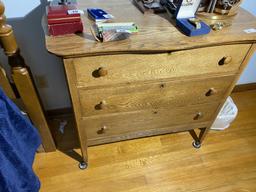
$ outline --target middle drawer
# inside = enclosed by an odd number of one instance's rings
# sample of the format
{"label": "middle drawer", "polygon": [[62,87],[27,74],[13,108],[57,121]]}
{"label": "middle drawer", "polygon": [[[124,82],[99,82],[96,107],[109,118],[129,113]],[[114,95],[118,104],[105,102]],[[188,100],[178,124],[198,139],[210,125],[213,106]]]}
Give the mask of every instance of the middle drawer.
{"label": "middle drawer", "polygon": [[221,100],[228,87],[230,86],[235,76],[223,76],[225,77],[220,77],[205,79],[186,81],[180,81],[176,82],[170,81],[159,81],[154,83],[148,84],[134,85],[96,89],[90,89],[90,90],[79,88],[79,94],[82,117],[86,117],[96,115],[100,115],[114,113],[152,109],[164,108],[168,106],[178,107],[183,106],[196,104],[209,103]]}

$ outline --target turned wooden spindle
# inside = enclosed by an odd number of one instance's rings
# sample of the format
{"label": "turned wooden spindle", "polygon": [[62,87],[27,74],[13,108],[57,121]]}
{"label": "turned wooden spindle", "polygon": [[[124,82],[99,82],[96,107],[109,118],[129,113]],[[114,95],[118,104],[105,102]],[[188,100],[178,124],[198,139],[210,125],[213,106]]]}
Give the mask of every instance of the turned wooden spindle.
{"label": "turned wooden spindle", "polygon": [[12,73],[12,77],[19,94],[24,104],[25,108],[29,115],[29,116],[33,123],[38,129],[40,133],[42,139],[42,143],[45,151],[53,151],[56,149],[49,127],[47,123],[39,96],[35,87],[29,67],[26,65],[24,60],[20,53],[11,25],[6,24],[6,18],[4,14],[5,9],[4,4],[0,1],[0,44],[8,58],[9,65],[11,66]]}
{"label": "turned wooden spindle", "polygon": [[13,31],[11,26],[6,24],[6,18],[4,14],[5,8],[2,2],[0,0],[0,30],[1,46],[2,46],[4,50],[6,55],[8,56],[12,55],[16,53],[18,48],[15,37],[14,36]]}

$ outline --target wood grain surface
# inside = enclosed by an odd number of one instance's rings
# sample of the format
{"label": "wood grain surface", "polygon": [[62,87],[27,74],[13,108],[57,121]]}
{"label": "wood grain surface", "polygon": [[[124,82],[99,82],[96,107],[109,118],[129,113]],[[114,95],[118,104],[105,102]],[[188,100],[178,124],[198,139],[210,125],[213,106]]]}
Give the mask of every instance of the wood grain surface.
{"label": "wood grain surface", "polygon": [[87,162],[88,160],[87,147],[88,147],[86,130],[81,128],[80,121],[81,123],[81,110],[79,100],[78,91],[76,87],[74,82],[76,77],[73,65],[69,65],[65,62],[64,61],[65,70],[68,84],[69,88],[69,91],[72,102],[74,115],[75,117],[75,125],[78,135],[81,151],[82,156],[84,161]]}
{"label": "wood grain surface", "polygon": [[208,125],[211,125],[206,129],[205,134],[204,133],[200,139],[201,143],[204,140],[208,132],[210,127],[214,122],[214,121],[218,114],[225,102],[229,95],[230,96],[236,84],[246,67],[249,62],[254,54],[256,50],[256,44],[252,44],[248,52],[247,53],[246,57],[244,57],[244,58],[239,69],[237,74],[234,80],[230,86],[227,90],[225,95],[224,95],[223,99],[218,108],[213,116],[212,122]]}
{"label": "wood grain surface", "polygon": [[221,101],[227,89],[231,84],[235,77],[236,76],[224,76],[222,77],[216,77],[207,79],[203,79],[178,81],[160,81],[148,84],[142,84],[122,86],[121,87],[115,86],[107,88],[92,89],[88,90],[78,89],[81,106],[81,112],[83,117],[106,114],[134,111],[149,109],[170,108],[193,105],[205,103],[217,102]]}
{"label": "wood grain surface", "polygon": [[124,141],[128,140],[141,138],[159,135],[174,133],[183,132],[187,131],[187,134],[189,130],[200,128],[204,128],[208,126],[210,122],[208,121],[197,121],[199,122],[194,122],[188,125],[189,124],[182,124],[176,125],[169,127],[163,127],[152,129],[137,129],[132,132],[130,132],[119,134],[106,134],[105,136],[99,137],[93,137],[88,139],[88,145],[89,147],[97,145],[106,144],[120,141]]}
{"label": "wood grain surface", "polygon": [[[90,32],[91,21],[87,18],[87,14],[82,16],[85,28],[84,33],[55,37],[46,36],[46,46],[48,51],[63,58],[77,124],[77,128],[84,161],[87,162],[87,146],[93,143],[97,144],[157,134],[193,129],[202,122],[206,128],[200,138],[200,142],[202,142],[219,110],[235,84],[235,82],[247,63],[247,54],[251,55],[252,51],[248,51],[256,40],[256,33],[248,34],[243,30],[256,27],[256,18],[241,9],[236,17],[232,18],[232,25],[220,31],[213,31],[208,35],[193,37],[188,37],[182,34],[175,26],[173,20],[168,19],[166,14],[159,15],[149,14],[144,15],[133,5],[132,0],[111,0],[107,1],[99,0],[78,1],[78,8],[83,10],[90,7],[99,7],[114,15],[116,22],[135,22],[139,28],[139,32],[128,39],[122,41],[102,43],[96,42]],[[209,101],[209,104],[198,104],[197,99],[198,91],[181,94],[186,89],[197,86],[203,89],[214,76],[216,80],[215,85],[220,85],[221,89],[227,87],[222,93],[222,98],[218,98],[218,91],[208,85],[206,89],[216,93],[216,100]],[[169,81],[182,82],[174,93],[177,98],[176,102],[167,96],[162,103],[160,95],[165,95],[155,91],[157,83]],[[107,108],[110,96],[120,95],[126,91],[131,91],[130,95],[114,99],[112,106],[118,106],[112,111]],[[91,106],[95,98],[101,99],[94,106],[98,104],[101,110],[107,114],[93,114],[91,110],[85,107]],[[227,78],[222,84],[216,78],[221,76],[233,76],[232,83]],[[146,96],[148,92],[149,101],[143,98],[135,87],[143,84],[146,86],[138,87]],[[128,103],[119,105],[121,99],[126,100],[129,96]],[[141,178],[133,178],[133,181],[139,181]],[[108,97],[104,98],[104,88]],[[94,116],[86,117],[87,113]],[[189,85],[190,81],[197,83]],[[160,88],[166,86],[160,84]],[[206,83],[201,86],[200,82]],[[207,100],[201,99],[202,103]],[[139,100],[144,100],[144,104]]]}
{"label": "wood grain surface", "polygon": [[[35,159],[34,168],[41,181],[41,192],[147,192],[227,192],[256,192],[256,186],[256,120],[255,116],[256,112],[256,90],[251,91],[235,93],[231,95],[240,110],[236,119],[226,131],[210,131],[208,139],[204,143],[200,150],[196,150],[191,146],[192,138],[186,133],[170,134],[103,145],[93,147],[89,147],[89,169],[82,171],[77,168],[77,161],[60,151],[49,153],[43,153],[37,154]],[[65,136],[61,134],[58,146],[65,145],[71,150],[73,146],[70,144],[77,140],[69,129],[66,129]]]}
{"label": "wood grain surface", "polygon": [[[254,16],[245,11],[240,8],[238,15],[233,19],[232,26],[225,28],[221,31],[211,31],[208,35],[193,37],[188,37],[181,33],[175,26],[175,22],[169,19],[168,14],[153,15],[155,14],[143,14],[133,5],[132,0],[110,0],[106,1],[102,0],[78,0],[78,8],[84,10],[88,8],[97,7],[104,9],[115,17],[115,22],[135,22],[139,28],[139,33],[131,36],[130,38],[122,41],[102,43],[95,41],[93,36],[91,35],[90,28],[92,21],[89,20],[86,12],[82,17],[84,25],[84,33],[80,34],[74,34],[56,37],[51,37],[46,34],[46,46],[49,52],[65,57],[76,57],[79,55],[87,55],[134,52],[165,52],[184,49],[189,49],[197,47],[201,47],[217,45],[241,43],[249,43],[256,42],[256,33],[247,34],[243,30],[250,28],[255,28],[256,24],[256,20]],[[42,20],[45,30],[46,32],[46,21]]]}
{"label": "wood grain surface", "polygon": [[[91,57],[86,57],[64,60],[74,65],[77,79],[77,87],[94,87],[99,88],[102,86],[108,85],[129,83],[141,81],[151,81],[160,79],[171,78],[175,79],[179,78],[183,79],[190,76],[201,76],[205,77],[205,75],[218,74],[218,75],[229,72],[235,74],[243,60],[251,45],[249,44],[243,45],[231,45],[212,47],[203,48],[183,51],[179,51],[168,54],[126,54]],[[98,77],[93,74],[97,72],[98,68],[104,68],[107,72],[106,76]],[[229,63],[223,64],[226,57],[232,58]]]}
{"label": "wood grain surface", "polygon": [[[237,75],[241,64],[251,46],[250,44],[245,44],[241,45],[230,45],[181,51],[174,52],[167,54],[127,54],[91,57],[85,57],[68,59],[64,59],[65,67],[75,113],[78,132],[81,144],[82,151],[84,159],[87,163],[87,146],[92,143],[95,144],[101,144],[105,142],[111,142],[120,140],[158,134],[162,134],[157,128],[162,128],[182,125],[182,129],[174,131],[183,131],[186,124],[186,130],[195,129],[191,124],[186,117],[182,120],[170,123],[168,114],[171,113],[165,109],[158,118],[153,118],[147,113],[139,115],[135,108],[133,108],[134,116],[124,116],[120,113],[111,119],[103,116],[98,116],[93,121],[85,120],[87,109],[84,108],[92,100],[85,98],[78,92],[82,90],[88,91],[92,89],[96,90],[101,88],[106,89],[111,86],[116,87],[116,85],[126,85],[126,90],[130,86],[140,83],[148,83],[151,85],[164,79],[171,79],[174,81],[180,81],[189,82],[193,79],[200,81],[206,82],[210,77],[217,76]],[[97,128],[94,133],[102,130],[109,122],[114,123],[118,130],[120,134],[112,134],[109,139],[103,138],[97,141],[89,141],[91,137],[87,132]],[[221,109],[220,100],[211,107],[207,107],[202,110],[200,105],[194,106],[193,110],[197,110],[190,119],[197,116],[203,110],[205,114],[210,114],[206,120],[201,122],[208,122],[207,127],[208,129],[212,121],[217,114],[217,109]],[[177,106],[168,106],[175,115],[181,116]],[[153,126],[150,134],[145,127],[148,122]],[[100,103],[101,109],[108,103],[104,98]],[[191,103],[184,102],[182,106],[190,109]],[[143,130],[137,135],[138,130],[131,130],[133,126]],[[123,135],[122,129],[129,131],[130,135]],[[96,69],[96,74],[100,72],[100,76],[94,75]],[[141,110],[147,109],[145,104]],[[107,62],[108,65],[98,65]],[[94,98],[98,95],[90,94]],[[187,98],[192,96],[187,93]],[[226,90],[229,90],[231,86],[228,86]],[[234,81],[228,83],[233,85]],[[211,89],[213,87],[208,87],[207,90]],[[180,83],[180,88],[184,85]],[[105,95],[101,91],[100,95]],[[132,95],[136,98],[136,93]],[[81,106],[81,101],[85,102]],[[108,111],[107,116],[112,111]],[[160,101],[159,97],[155,100]],[[227,97],[227,91],[224,95]],[[180,102],[182,103],[182,96]],[[221,99],[223,103],[224,98]]]}
{"label": "wood grain surface", "polygon": [[[135,111],[127,113],[120,113],[116,115],[98,116],[83,118],[83,121],[81,121],[81,129],[86,129],[88,139],[101,138],[112,136],[123,136],[128,133],[132,133],[136,132],[141,131],[140,137],[145,136],[143,131],[151,130],[153,131],[162,128],[169,127],[170,132],[173,132],[172,126],[179,126],[184,127],[180,130],[175,129],[176,132],[185,130],[184,129],[185,126],[187,131],[196,127],[192,125],[194,123],[210,121],[219,104],[217,101],[216,103],[195,105],[188,106],[177,108],[170,106],[162,109]],[[198,113],[203,114],[199,119],[195,119]],[[104,133],[100,133],[103,127],[106,127]]]}

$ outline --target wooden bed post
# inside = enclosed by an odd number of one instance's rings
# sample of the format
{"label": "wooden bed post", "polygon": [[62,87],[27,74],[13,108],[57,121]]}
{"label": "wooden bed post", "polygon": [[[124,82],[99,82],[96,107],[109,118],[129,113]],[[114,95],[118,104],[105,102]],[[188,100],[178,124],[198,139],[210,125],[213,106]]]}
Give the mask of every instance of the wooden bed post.
{"label": "wooden bed post", "polygon": [[36,89],[35,88],[31,73],[29,67],[25,63],[23,58],[20,54],[19,48],[18,48],[16,40],[13,33],[12,27],[6,24],[6,19],[4,15],[4,4],[0,1],[0,43],[5,53],[8,57],[9,64],[11,67],[12,73],[12,77],[19,93],[27,111],[33,123],[38,129],[40,133],[42,140],[43,147],[46,153],[48,152],[56,150],[55,144],[52,137],[48,124],[46,120],[42,106]]}

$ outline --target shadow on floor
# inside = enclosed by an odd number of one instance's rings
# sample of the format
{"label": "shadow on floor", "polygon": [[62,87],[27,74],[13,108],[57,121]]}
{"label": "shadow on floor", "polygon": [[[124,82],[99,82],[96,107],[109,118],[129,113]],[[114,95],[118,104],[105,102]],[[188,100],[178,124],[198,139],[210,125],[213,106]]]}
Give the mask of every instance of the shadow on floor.
{"label": "shadow on floor", "polygon": [[57,149],[77,161],[81,162],[83,160],[82,159],[81,155],[77,153],[74,149],[76,149],[80,148],[79,146],[79,142],[77,132],[75,128],[75,122],[73,114],[66,114],[64,115],[60,115],[56,117],[49,118],[48,120],[51,131],[56,144]]}

